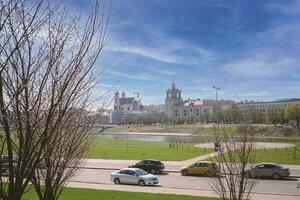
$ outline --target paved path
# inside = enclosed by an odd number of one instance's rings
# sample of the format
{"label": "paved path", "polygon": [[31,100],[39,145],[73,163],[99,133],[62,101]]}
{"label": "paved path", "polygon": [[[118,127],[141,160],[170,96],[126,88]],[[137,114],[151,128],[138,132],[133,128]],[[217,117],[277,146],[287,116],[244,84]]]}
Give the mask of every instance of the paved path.
{"label": "paved path", "polygon": [[[273,149],[278,148],[276,149],[292,148],[296,146],[294,144],[286,143],[279,143],[263,142],[258,142],[256,143],[255,144],[255,149]],[[201,143],[203,144],[199,144],[195,145],[195,147],[200,148],[214,148],[214,143]]]}

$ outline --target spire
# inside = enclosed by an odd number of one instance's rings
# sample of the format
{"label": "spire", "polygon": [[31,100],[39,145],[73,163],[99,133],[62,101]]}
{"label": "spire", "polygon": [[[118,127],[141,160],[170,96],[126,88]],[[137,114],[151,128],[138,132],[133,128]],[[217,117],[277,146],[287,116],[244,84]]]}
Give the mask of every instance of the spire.
{"label": "spire", "polygon": [[175,88],[175,82],[173,78],[172,89],[173,91]]}
{"label": "spire", "polygon": [[126,95],[124,91],[123,90],[121,97],[124,98],[126,97]]}

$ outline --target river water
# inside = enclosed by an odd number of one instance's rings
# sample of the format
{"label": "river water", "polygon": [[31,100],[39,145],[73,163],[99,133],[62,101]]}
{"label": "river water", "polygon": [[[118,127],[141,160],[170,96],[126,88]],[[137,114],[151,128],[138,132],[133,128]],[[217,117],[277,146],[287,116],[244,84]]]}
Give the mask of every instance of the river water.
{"label": "river water", "polygon": [[125,139],[124,140],[128,139],[131,140],[150,141],[156,141],[175,142],[191,142],[195,143],[202,142],[208,142],[213,141],[210,139],[202,136],[196,135],[164,135],[156,134],[158,135],[152,134],[147,135],[145,134],[124,133],[120,133],[116,134],[105,133],[100,135],[99,136],[99,137],[106,138]]}

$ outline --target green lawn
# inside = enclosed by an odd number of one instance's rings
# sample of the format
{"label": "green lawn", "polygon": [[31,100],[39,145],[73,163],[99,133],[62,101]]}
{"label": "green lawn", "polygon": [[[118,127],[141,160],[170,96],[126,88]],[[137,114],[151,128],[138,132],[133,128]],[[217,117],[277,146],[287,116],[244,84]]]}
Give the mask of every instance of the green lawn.
{"label": "green lawn", "polygon": [[174,144],[173,148],[170,147],[170,143],[166,142],[144,141],[128,140],[128,152],[127,149],[127,141],[120,139],[113,139],[95,138],[93,141],[93,146],[88,155],[89,158],[113,159],[136,160],[151,158],[155,159],[166,160],[185,160],[193,158],[208,153],[212,151],[212,149],[204,149],[194,148],[195,143],[188,143]]}
{"label": "green lawn", "polygon": [[271,162],[283,164],[298,165],[300,165],[300,143],[297,143],[296,146],[296,156],[294,156],[294,150],[293,148],[283,149],[276,149],[278,150],[273,149],[265,150],[267,151],[261,150],[257,151],[257,162]]}
{"label": "green lawn", "polygon": [[[146,193],[126,192],[116,191],[104,190],[84,189],[70,188],[66,188],[62,194],[60,200],[155,200],[209,200],[216,200],[216,198],[202,197],[197,197],[181,195],[156,194]],[[35,194],[34,190],[30,190],[29,192],[25,194],[22,200],[38,200],[38,199]]]}
{"label": "green lawn", "polygon": [[[275,163],[291,165],[300,165],[300,143],[296,143],[296,152],[294,157],[294,148],[281,149],[277,149],[257,150],[256,153],[256,163],[268,162]],[[215,156],[212,160],[216,160]]]}

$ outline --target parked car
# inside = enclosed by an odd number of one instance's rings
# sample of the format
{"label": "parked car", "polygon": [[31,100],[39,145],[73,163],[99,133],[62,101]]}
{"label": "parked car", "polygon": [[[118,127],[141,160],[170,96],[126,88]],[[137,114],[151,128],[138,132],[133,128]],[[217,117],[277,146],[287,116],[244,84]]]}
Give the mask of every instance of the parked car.
{"label": "parked car", "polygon": [[158,178],[154,175],[150,174],[147,172],[141,169],[137,168],[124,168],[119,171],[111,173],[111,181],[115,183],[116,184],[122,184],[120,183],[129,184],[136,184],[141,186],[148,185],[154,185],[159,183],[159,182]]}
{"label": "parked car", "polygon": [[159,173],[163,172],[163,171],[165,168],[164,164],[159,160],[149,159],[147,160],[143,160],[139,162],[129,166],[129,168],[138,168],[148,172],[152,174]]}
{"label": "parked car", "polygon": [[185,176],[190,175],[202,175],[211,176],[215,176],[219,174],[219,169],[216,163],[208,161],[201,161],[197,162],[192,164],[193,165],[186,166],[182,168],[181,167],[180,173]]}
{"label": "parked car", "polygon": [[[8,163],[9,158],[8,155],[2,155],[0,158],[0,163]],[[18,160],[18,156],[13,156],[13,161],[12,159],[13,163],[16,163]]]}
{"label": "parked car", "polygon": [[[0,166],[0,175],[6,177],[4,176],[9,176],[9,164],[7,163],[2,163]],[[16,168],[16,163],[13,163],[13,172],[15,172]]]}
{"label": "parked car", "polygon": [[287,168],[278,164],[272,163],[261,163],[251,168],[246,170],[245,175],[248,177],[253,178],[257,178],[270,177],[277,180],[283,177],[288,177],[290,174],[289,168]]}

